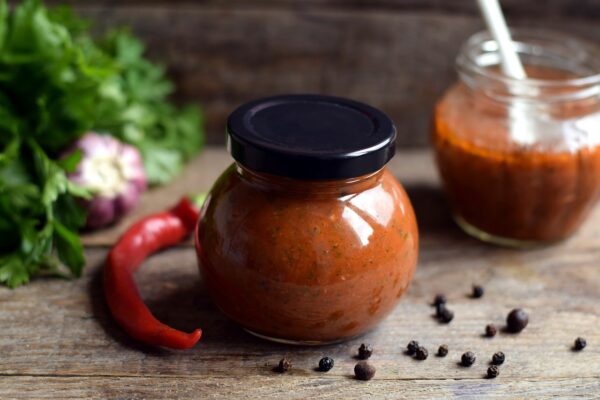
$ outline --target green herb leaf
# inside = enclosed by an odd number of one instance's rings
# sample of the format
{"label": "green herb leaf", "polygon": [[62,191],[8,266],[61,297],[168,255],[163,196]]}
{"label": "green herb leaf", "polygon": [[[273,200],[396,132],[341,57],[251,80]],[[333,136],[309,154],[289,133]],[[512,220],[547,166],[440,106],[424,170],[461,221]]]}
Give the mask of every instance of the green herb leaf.
{"label": "green herb leaf", "polygon": [[66,265],[75,276],[80,276],[85,262],[83,254],[83,248],[78,235],[57,221],[54,221],[54,237],[59,259],[62,263]]}
{"label": "green herb leaf", "polygon": [[8,286],[12,288],[19,286],[28,282],[29,281],[30,273],[27,269],[18,253],[14,253],[0,258],[0,282],[4,283]]}
{"label": "green herb leaf", "polygon": [[77,150],[70,153],[65,157],[61,159],[57,160],[57,165],[65,171],[65,172],[70,173],[75,171],[78,165],[82,158],[82,154],[81,150],[77,149]]}

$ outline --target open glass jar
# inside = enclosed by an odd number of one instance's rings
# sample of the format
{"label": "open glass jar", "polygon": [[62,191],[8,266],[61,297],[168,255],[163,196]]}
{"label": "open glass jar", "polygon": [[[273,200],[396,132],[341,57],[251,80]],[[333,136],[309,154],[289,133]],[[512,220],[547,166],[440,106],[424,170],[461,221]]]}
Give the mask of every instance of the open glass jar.
{"label": "open glass jar", "polygon": [[433,142],[439,171],[456,220],[466,232],[480,239],[504,245],[525,246],[553,242],[567,237],[578,228],[600,195],[600,54],[594,45],[561,34],[544,31],[514,30],[513,37],[518,53],[526,68],[528,78],[524,80],[508,78],[500,72],[500,57],[497,44],[487,32],[476,34],[466,42],[456,60],[460,81],[448,89],[436,105],[434,115]]}
{"label": "open glass jar", "polygon": [[295,95],[269,98],[249,103],[236,110],[228,119],[228,146],[235,161],[218,179],[205,202],[196,234],[196,244],[200,268],[205,284],[218,307],[232,319],[257,336],[283,342],[317,344],[338,341],[358,335],[372,328],[393,309],[412,279],[418,255],[418,233],[412,206],[402,187],[385,166],[394,153],[395,127],[382,112],[361,103],[334,97],[310,95]]}

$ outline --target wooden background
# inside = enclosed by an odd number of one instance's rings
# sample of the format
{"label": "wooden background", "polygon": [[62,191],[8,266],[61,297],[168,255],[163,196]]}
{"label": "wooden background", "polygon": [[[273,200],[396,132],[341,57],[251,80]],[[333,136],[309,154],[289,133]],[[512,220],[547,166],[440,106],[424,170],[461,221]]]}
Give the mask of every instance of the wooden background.
{"label": "wooden background", "polygon": [[[111,26],[128,25],[147,42],[152,57],[166,63],[178,86],[177,100],[197,102],[205,107],[209,143],[219,144],[224,142],[224,121],[229,112],[242,102],[261,96],[284,93],[323,93],[351,97],[380,107],[394,119],[400,134],[399,146],[421,146],[427,144],[429,118],[434,101],[455,78],[453,62],[461,43],[473,33],[483,28],[474,0],[135,0],[97,0],[93,1],[71,1],[83,14],[96,20],[98,30]],[[516,26],[548,27],[600,42],[600,0],[501,0],[509,23]]]}

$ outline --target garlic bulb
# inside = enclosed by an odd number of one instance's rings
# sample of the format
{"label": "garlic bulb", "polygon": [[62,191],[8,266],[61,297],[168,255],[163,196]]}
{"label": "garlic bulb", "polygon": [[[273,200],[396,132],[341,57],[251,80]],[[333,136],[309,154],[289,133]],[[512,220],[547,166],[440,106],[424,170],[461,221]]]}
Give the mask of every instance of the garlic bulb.
{"label": "garlic bulb", "polygon": [[94,198],[83,202],[88,212],[86,227],[90,229],[96,229],[114,223],[137,205],[140,196],[147,186],[146,177],[140,152],[133,146],[123,143],[111,136],[90,132],[80,138],[74,145],[69,152],[80,150],[82,153],[82,157],[75,171],[68,176],[71,181],[89,190]]}

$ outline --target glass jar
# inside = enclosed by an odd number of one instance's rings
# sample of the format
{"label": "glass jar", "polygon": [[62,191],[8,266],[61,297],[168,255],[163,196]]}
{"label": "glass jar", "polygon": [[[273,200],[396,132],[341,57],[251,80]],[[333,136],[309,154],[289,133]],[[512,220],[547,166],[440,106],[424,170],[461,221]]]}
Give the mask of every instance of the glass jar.
{"label": "glass jar", "polygon": [[410,283],[416,265],[418,250],[418,233],[412,206],[403,188],[385,166],[394,153],[395,128],[384,114],[366,105],[348,100],[324,96],[296,95],[257,100],[236,110],[228,119],[228,146],[235,161],[215,183],[202,210],[196,237],[196,245],[201,273],[212,299],[225,314],[255,335],[280,342],[318,344],[338,341],[358,335],[372,328],[391,311]]}
{"label": "glass jar", "polygon": [[433,142],[439,172],[457,223],[468,233],[482,240],[504,245],[527,246],[557,241],[566,238],[578,228],[600,195],[600,55],[596,46],[557,33],[527,30],[513,30],[513,40],[529,77],[523,81],[510,78],[500,73],[500,57],[497,44],[486,32],[476,34],[466,42],[456,60],[460,81],[449,88],[436,105],[434,113]]}

